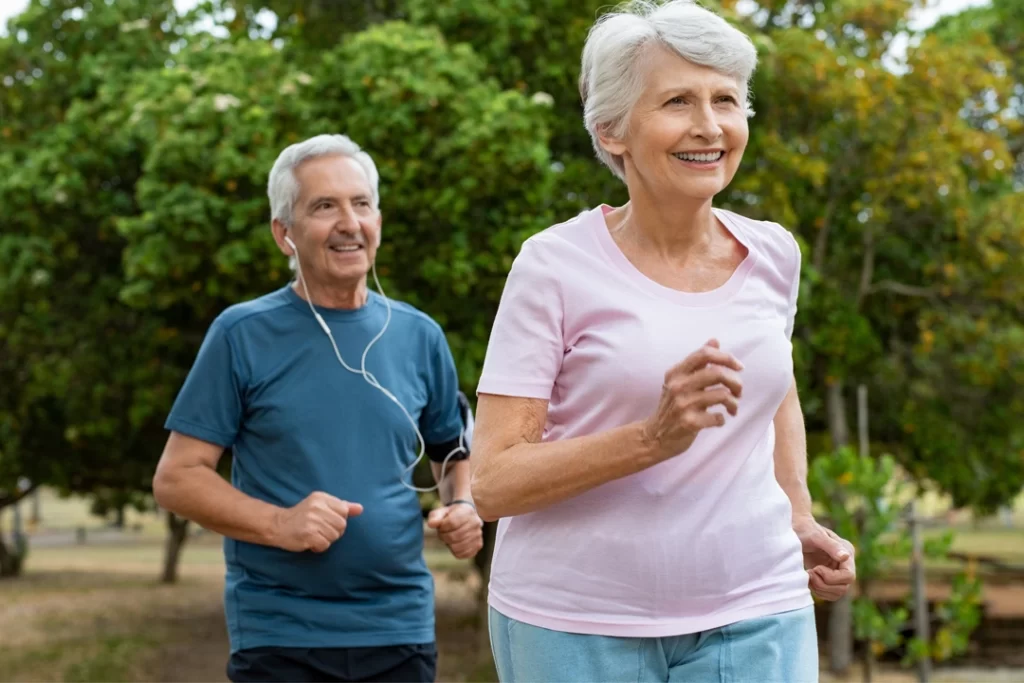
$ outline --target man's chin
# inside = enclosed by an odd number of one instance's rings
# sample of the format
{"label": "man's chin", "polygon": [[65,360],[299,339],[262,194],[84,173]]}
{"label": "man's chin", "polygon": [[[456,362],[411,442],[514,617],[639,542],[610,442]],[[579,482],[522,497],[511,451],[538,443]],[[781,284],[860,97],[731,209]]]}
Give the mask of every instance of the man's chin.
{"label": "man's chin", "polygon": [[369,262],[362,264],[355,264],[349,265],[343,268],[332,268],[329,274],[332,284],[339,287],[353,287],[365,283],[370,269]]}

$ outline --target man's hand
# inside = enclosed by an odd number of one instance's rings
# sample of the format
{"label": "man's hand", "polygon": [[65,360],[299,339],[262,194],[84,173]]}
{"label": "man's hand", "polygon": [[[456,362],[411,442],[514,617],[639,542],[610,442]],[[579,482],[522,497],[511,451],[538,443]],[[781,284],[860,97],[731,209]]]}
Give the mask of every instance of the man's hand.
{"label": "man's hand", "polygon": [[348,518],[357,516],[364,511],[361,504],[344,501],[323,492],[315,492],[293,507],[281,510],[276,516],[270,536],[273,545],[288,551],[299,552],[310,550],[319,553],[324,552],[345,533]]}
{"label": "man's hand", "polygon": [[460,559],[473,558],[483,547],[482,521],[473,507],[463,503],[456,503],[445,507],[432,510],[428,515],[427,524],[429,528],[436,529],[440,538],[449,548],[454,557]]}
{"label": "man's hand", "polygon": [[794,518],[793,527],[802,544],[804,564],[809,576],[809,585],[812,592],[816,597],[829,601],[835,601],[843,596],[856,579],[856,571],[853,546],[832,531],[820,525],[810,515]]}

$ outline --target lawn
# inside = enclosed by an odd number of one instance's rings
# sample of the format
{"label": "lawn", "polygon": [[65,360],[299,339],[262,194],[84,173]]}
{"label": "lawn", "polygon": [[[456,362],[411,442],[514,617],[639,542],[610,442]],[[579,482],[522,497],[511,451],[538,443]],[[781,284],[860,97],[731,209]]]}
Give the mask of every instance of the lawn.
{"label": "lawn", "polygon": [[[45,491],[42,500],[43,523],[30,530],[35,544],[29,554],[25,576],[0,583],[0,681],[223,681],[227,645],[222,608],[223,566],[220,538],[211,534],[193,534],[184,551],[179,584],[167,587],[156,582],[162,564],[164,524],[156,513],[128,513],[126,533],[110,535],[104,521],[90,515],[82,499],[62,499]],[[430,547],[426,556],[435,573],[437,589],[437,629],[440,655],[439,681],[496,681],[489,656],[476,629],[478,579],[468,563],[453,559],[444,549]],[[1014,564],[1024,564],[1024,523],[1008,529],[989,519],[977,525],[959,519],[954,550],[970,554],[997,557]],[[1022,681],[1021,672],[937,672],[934,681]],[[60,537],[70,538],[77,527],[89,529],[86,545],[61,544]],[[890,670],[877,677],[876,681],[911,681],[912,677]],[[959,563],[931,565],[929,573],[940,574],[961,567]],[[23,515],[27,523],[31,507],[24,506]],[[120,541],[97,542],[103,535]],[[897,568],[897,577],[905,574],[905,568]]]}
{"label": "lawn", "polygon": [[[223,564],[219,539],[211,535],[190,539],[183,554],[179,585],[164,586],[157,582],[162,560],[162,542],[145,534],[138,542],[38,548],[31,551],[24,576],[0,582],[0,681],[223,681],[227,643],[222,610]],[[437,565],[438,627],[441,676],[447,681],[495,680],[487,658],[478,665],[477,650],[478,637],[474,627],[476,579],[467,564],[433,549],[427,558]]]}

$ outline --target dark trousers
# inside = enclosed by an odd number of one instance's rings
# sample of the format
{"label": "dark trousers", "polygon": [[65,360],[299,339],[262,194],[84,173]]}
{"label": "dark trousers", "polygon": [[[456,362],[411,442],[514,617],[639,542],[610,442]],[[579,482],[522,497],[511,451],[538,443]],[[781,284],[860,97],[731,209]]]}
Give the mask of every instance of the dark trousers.
{"label": "dark trousers", "polygon": [[405,683],[433,683],[436,675],[437,650],[434,643],[426,644],[360,648],[308,648],[260,647],[239,651],[232,655],[227,666],[227,677],[235,683],[252,682],[297,683],[329,681],[348,682],[363,681]]}

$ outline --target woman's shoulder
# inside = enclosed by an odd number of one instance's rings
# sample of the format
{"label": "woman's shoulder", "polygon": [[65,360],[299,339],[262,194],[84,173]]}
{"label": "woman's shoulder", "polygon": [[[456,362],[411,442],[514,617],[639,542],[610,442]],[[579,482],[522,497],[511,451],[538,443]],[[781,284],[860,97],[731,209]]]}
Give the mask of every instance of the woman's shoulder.
{"label": "woman's shoulder", "polygon": [[800,252],[798,244],[793,233],[782,225],[773,221],[756,219],[725,209],[716,208],[715,210],[720,219],[727,222],[727,227],[738,230],[742,239],[770,259],[787,261],[800,258]]}
{"label": "woman's shoulder", "polygon": [[562,260],[574,253],[589,252],[596,246],[594,239],[595,222],[600,215],[599,208],[585,210],[573,217],[542,229],[529,237],[523,242],[516,260],[520,262],[546,261],[552,259]]}

